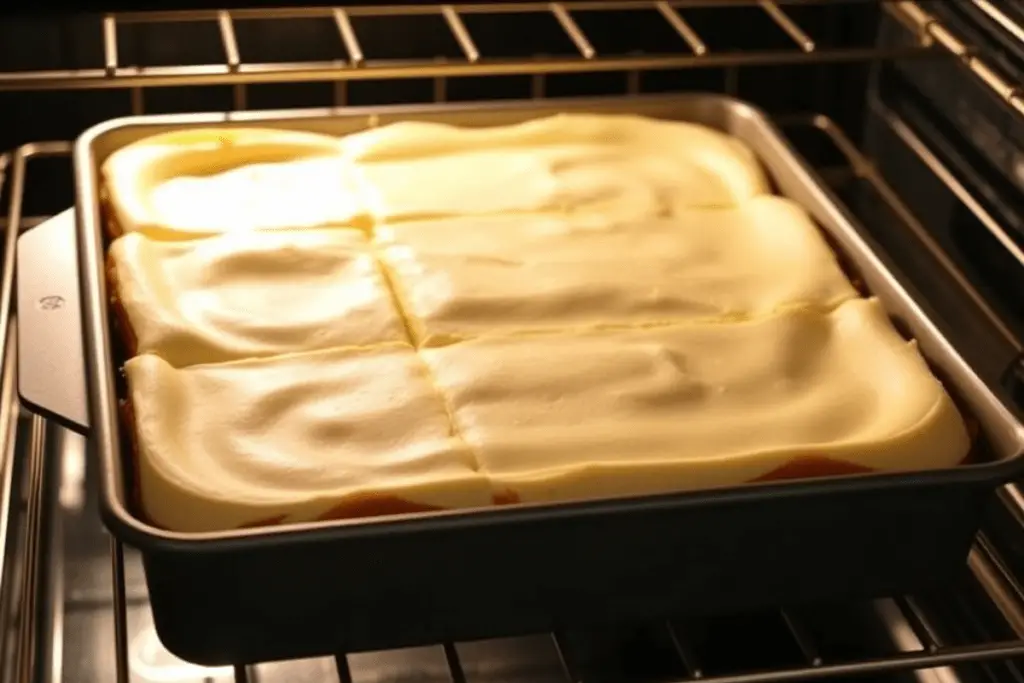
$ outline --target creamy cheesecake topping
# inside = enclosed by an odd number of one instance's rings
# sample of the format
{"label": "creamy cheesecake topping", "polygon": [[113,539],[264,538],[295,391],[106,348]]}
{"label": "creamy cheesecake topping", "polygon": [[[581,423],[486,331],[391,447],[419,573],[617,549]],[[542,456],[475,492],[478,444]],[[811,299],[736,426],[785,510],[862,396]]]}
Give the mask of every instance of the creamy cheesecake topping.
{"label": "creamy cheesecake topping", "polygon": [[474,453],[453,435],[443,399],[434,389],[420,358],[407,346],[355,350],[339,349],[177,369],[151,353],[138,356],[124,364],[134,422],[141,500],[147,516],[156,524],[175,530],[196,532],[229,529],[266,521],[295,522],[346,516],[347,508],[363,512],[483,506],[491,502],[491,492],[486,478],[478,473]]}
{"label": "creamy cheesecake topping", "polygon": [[480,335],[634,325],[644,326],[684,321],[745,319],[799,306],[827,310],[857,295],[815,225],[799,206],[780,197],[762,196],[733,209],[686,209],[669,219],[618,221],[604,217],[568,219],[558,216],[458,218],[397,224],[378,229],[378,240],[416,340],[422,345],[435,345]]}
{"label": "creamy cheesecake topping", "polygon": [[155,353],[177,367],[209,362],[226,361],[325,348],[407,341],[403,322],[393,304],[389,288],[362,232],[351,230],[328,230],[324,231],[231,233],[204,240],[158,241],[133,232],[115,241],[109,253],[117,303],[125,313],[137,353]]}
{"label": "creamy cheesecake topping", "polygon": [[870,470],[915,470],[958,465],[969,449],[968,435],[952,401],[929,372],[914,343],[901,339],[876,300],[848,300],[829,314],[795,311],[747,322],[719,325],[696,325],[534,338],[528,344],[512,338],[483,338],[423,352],[443,393],[448,396],[459,431],[476,452],[482,469],[496,485],[524,501],[552,501],[707,488],[750,482],[802,457],[821,458]]}
{"label": "creamy cheesecake topping", "polygon": [[102,166],[103,191],[114,240],[110,252],[111,295],[137,355],[126,363],[127,399],[143,512],[156,525],[185,532],[523,502],[548,502],[694,490],[783,477],[950,467],[963,461],[971,446],[965,423],[917,350],[896,333],[877,300],[860,298],[805,210],[775,195],[751,150],[734,138],[698,125],[623,115],[564,114],[512,125],[472,129],[418,121],[388,125],[343,137],[249,128],[164,133],[119,149]]}

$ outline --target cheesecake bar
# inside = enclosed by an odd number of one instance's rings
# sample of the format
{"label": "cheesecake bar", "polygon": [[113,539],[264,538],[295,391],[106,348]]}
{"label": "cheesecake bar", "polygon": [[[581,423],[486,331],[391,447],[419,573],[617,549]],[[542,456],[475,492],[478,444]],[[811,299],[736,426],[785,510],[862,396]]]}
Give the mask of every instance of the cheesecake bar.
{"label": "cheesecake bar", "polygon": [[353,226],[366,228],[368,218],[360,196],[353,167],[342,159],[337,138],[305,132],[251,128],[218,128],[185,130],[154,135],[116,150],[101,165],[102,196],[108,233],[113,237],[137,231],[155,239],[178,240],[238,231]]}
{"label": "cheesecake bar", "polygon": [[735,208],[683,210],[671,218],[620,221],[598,216],[505,215],[440,219],[380,226],[376,232],[380,252],[417,344],[437,345],[482,335],[610,327],[659,325],[686,321],[741,320],[791,308],[808,307],[828,310],[857,294],[814,224],[804,210],[788,199],[760,195]]}
{"label": "cheesecake bar", "polygon": [[363,346],[392,342],[408,342],[405,329],[379,265],[371,252],[364,233],[350,229],[335,230],[231,233],[201,240],[173,241],[154,240],[140,233],[129,233],[116,240],[108,251],[109,287],[129,352],[156,354],[175,367],[344,346]]}
{"label": "cheesecake bar", "polygon": [[342,138],[343,155],[357,165],[370,210],[378,223],[449,216],[507,213],[543,213],[598,214],[626,220],[666,216],[679,207],[731,206],[769,191],[767,179],[752,152],[735,138],[700,125],[624,115],[562,114],[510,126],[467,128],[431,123],[405,121]]}
{"label": "cheesecake bar", "polygon": [[422,352],[451,407],[457,427],[475,452],[499,499],[527,502],[566,501],[705,489],[787,477],[953,467],[965,460],[970,447],[968,432],[950,397],[931,373],[913,343],[900,338],[876,300],[853,299],[828,313],[796,310],[753,321],[719,325],[692,325],[516,339],[505,337],[482,338]]}
{"label": "cheesecake bar", "polygon": [[371,516],[491,505],[492,495],[487,481],[476,469],[474,454],[454,436],[444,402],[432,386],[423,363],[409,346],[398,345],[371,349],[337,349],[220,364],[175,368],[159,357],[148,353],[131,359],[125,365],[136,471],[142,510],[154,525],[180,532],[218,531],[254,525]]}

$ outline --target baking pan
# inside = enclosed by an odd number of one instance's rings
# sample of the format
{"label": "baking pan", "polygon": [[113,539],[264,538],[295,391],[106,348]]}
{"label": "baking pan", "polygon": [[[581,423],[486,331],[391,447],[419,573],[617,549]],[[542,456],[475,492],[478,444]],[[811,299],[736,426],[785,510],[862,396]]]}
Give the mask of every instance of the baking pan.
{"label": "baking pan", "polygon": [[[1024,430],[942,336],[842,210],[763,114],[746,104],[720,95],[692,95],[667,97],[200,115],[123,118],[97,126],[80,137],[75,150],[78,216],[73,229],[68,216],[25,233],[19,242],[20,392],[25,403],[87,435],[100,469],[102,515],[112,534],[142,553],[156,629],[167,648],[187,661],[215,665],[482,638],[676,615],[697,615],[828,598],[892,594],[945,581],[961,571],[985,507],[1000,484],[1024,472]],[[185,127],[254,125],[343,134],[400,120],[417,119],[468,125],[499,125],[570,110],[632,113],[701,123],[739,137],[757,153],[780,191],[810,210],[842,254],[902,328],[907,329],[981,431],[976,450],[980,461],[953,469],[910,474],[877,474],[743,486],[729,489],[592,502],[521,506],[193,534],[175,533],[150,526],[135,516],[130,499],[130,467],[117,415],[118,359],[112,349],[104,271],[104,242],[98,199],[98,167],[113,150],[146,136]],[[67,369],[84,358],[84,374]]]}

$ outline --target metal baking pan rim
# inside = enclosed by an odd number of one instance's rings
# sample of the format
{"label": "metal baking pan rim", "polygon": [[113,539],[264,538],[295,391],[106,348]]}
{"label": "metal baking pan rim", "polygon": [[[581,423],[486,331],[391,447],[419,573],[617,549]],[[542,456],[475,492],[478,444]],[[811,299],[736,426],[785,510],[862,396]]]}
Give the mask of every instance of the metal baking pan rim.
{"label": "metal baking pan rim", "polygon": [[290,545],[316,544],[334,538],[354,539],[375,536],[408,534],[428,527],[433,531],[452,531],[480,526],[492,527],[511,526],[553,519],[584,519],[670,508],[678,509],[790,498],[812,498],[864,491],[878,491],[906,488],[909,496],[918,488],[956,484],[982,484],[996,479],[1008,481],[1024,473],[1024,460],[1019,454],[1001,461],[910,473],[889,472],[856,474],[751,484],[694,491],[587,501],[570,501],[551,503],[531,503],[471,509],[459,509],[398,515],[295,523],[212,532],[184,533],[163,529],[140,520],[120,501],[115,484],[105,474],[101,482],[101,518],[120,540],[137,549],[164,552],[232,552],[262,546],[269,542],[284,540]]}
{"label": "metal baking pan rim", "polygon": [[[600,500],[526,504],[504,507],[451,510],[372,518],[320,521],[200,533],[181,533],[153,526],[135,516],[123,499],[123,468],[113,382],[114,369],[109,357],[108,320],[104,278],[96,277],[104,261],[95,169],[92,162],[93,145],[101,137],[128,127],[158,128],[249,123],[281,127],[327,118],[365,119],[364,129],[416,116],[502,114],[549,110],[634,112],[638,108],[660,105],[669,108],[685,102],[702,101],[731,109],[735,115],[760,121],[779,134],[767,116],[755,106],[726,95],[695,93],[618,98],[584,98],[455,104],[399,105],[380,107],[335,108],[123,117],[97,124],[81,135],[75,145],[76,200],[79,211],[76,230],[79,254],[90,422],[103,467],[101,482],[102,515],[108,526],[135,547],[157,546],[164,551],[178,550],[220,552],[249,547],[285,537],[291,543],[314,543],[333,536],[353,537],[411,531],[418,528],[453,529],[485,524],[514,525],[541,518],[601,516],[664,507],[682,507],[784,497],[812,497],[864,490],[1006,481],[1024,473],[1024,429],[1015,419],[1015,451],[998,460],[924,472],[904,473],[875,472],[864,474],[745,484],[714,489]],[[918,309],[915,314],[931,326],[927,316]],[[935,329],[935,336],[948,346],[948,341]],[[839,204],[823,187],[832,205]],[[901,292],[912,303],[909,293]]]}
{"label": "metal baking pan rim", "polygon": [[257,124],[264,126],[286,128],[288,124],[328,118],[367,119],[364,128],[378,127],[414,116],[431,116],[459,113],[471,114],[494,113],[498,114],[539,109],[563,109],[585,111],[599,108],[604,112],[635,113],[636,106],[671,105],[689,100],[716,102],[745,117],[767,119],[767,115],[754,105],[729,95],[696,92],[683,94],[660,94],[625,97],[581,97],[534,100],[490,100],[481,102],[406,104],[287,109],[268,109],[226,112],[207,112],[126,116],[106,120],[85,130],[75,141],[75,155],[86,157],[97,139],[114,131],[131,127],[189,127],[230,124]]}

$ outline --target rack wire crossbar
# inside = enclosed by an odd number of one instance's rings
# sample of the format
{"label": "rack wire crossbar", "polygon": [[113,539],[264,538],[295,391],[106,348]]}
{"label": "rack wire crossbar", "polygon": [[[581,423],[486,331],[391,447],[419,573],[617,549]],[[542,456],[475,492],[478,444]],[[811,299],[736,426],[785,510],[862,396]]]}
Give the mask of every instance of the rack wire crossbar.
{"label": "rack wire crossbar", "polygon": [[[915,46],[884,48],[871,44],[836,47],[821,46],[793,16],[790,8],[823,5],[825,0],[729,0],[712,4],[701,0],[615,0],[607,2],[519,2],[488,4],[419,4],[405,6],[173,11],[109,14],[102,19],[103,68],[0,72],[0,91],[166,87],[186,85],[237,85],[271,83],[484,76],[543,75],[597,72],[627,72],[754,65],[847,62],[928,55],[931,38],[923,26],[932,19],[913,3],[897,3],[893,8],[907,25],[918,25],[919,40]],[[345,53],[334,60],[281,63],[248,63],[240,52],[234,29],[238,21],[272,21],[284,19],[331,19]],[[218,30],[223,58],[220,63],[167,66],[123,65],[117,30],[122,25],[155,25],[182,22],[213,22]],[[461,53],[460,57],[405,60],[374,59],[363,46],[354,20],[383,17],[413,19],[440,17]],[[505,58],[489,54],[470,30],[463,17],[486,15],[498,20],[513,14],[552,18],[576,50],[574,54],[529,59]],[[678,39],[678,49],[667,53],[645,50],[627,54],[602,54],[576,18],[580,13],[647,12],[659,18]],[[757,9],[790,39],[788,47],[769,50],[712,50],[686,17],[688,10],[709,7],[722,11]],[[877,0],[831,0],[830,6],[863,4]]]}
{"label": "rack wire crossbar", "polygon": [[[613,0],[606,2],[515,2],[495,4],[431,4],[311,8],[168,11],[108,14],[102,19],[103,68],[0,72],[0,91],[65,90],[282,83],[527,75],[541,78],[554,74],[657,71],[674,69],[848,62],[929,56],[936,45],[963,62],[988,88],[1024,117],[1024,90],[1001,75],[972,48],[913,0],[830,0],[829,6],[878,2],[916,36],[916,43],[905,47],[880,48],[876,44],[822,48],[791,14],[791,7],[823,6],[827,0],[728,0],[712,4],[704,0]],[[333,20],[345,55],[333,60],[283,63],[249,63],[242,58],[235,32],[235,22],[317,18]],[[119,25],[155,25],[180,22],[214,22],[218,28],[224,60],[220,63],[167,66],[122,65],[118,39]],[[352,19],[441,17],[461,53],[461,58],[436,58],[417,60],[379,60],[367,56]],[[567,56],[521,59],[500,58],[486,53],[463,19],[468,16],[486,15],[498,18],[514,14],[548,15],[556,21],[577,52]],[[578,12],[648,11],[660,17],[679,39],[679,50],[670,53],[602,54],[574,16]],[[792,41],[788,49],[714,51],[686,18],[687,10],[711,6],[720,10],[759,9]],[[1012,36],[1024,37],[1024,29],[987,0],[969,0]],[[244,108],[245,97],[240,93],[235,102]]]}

